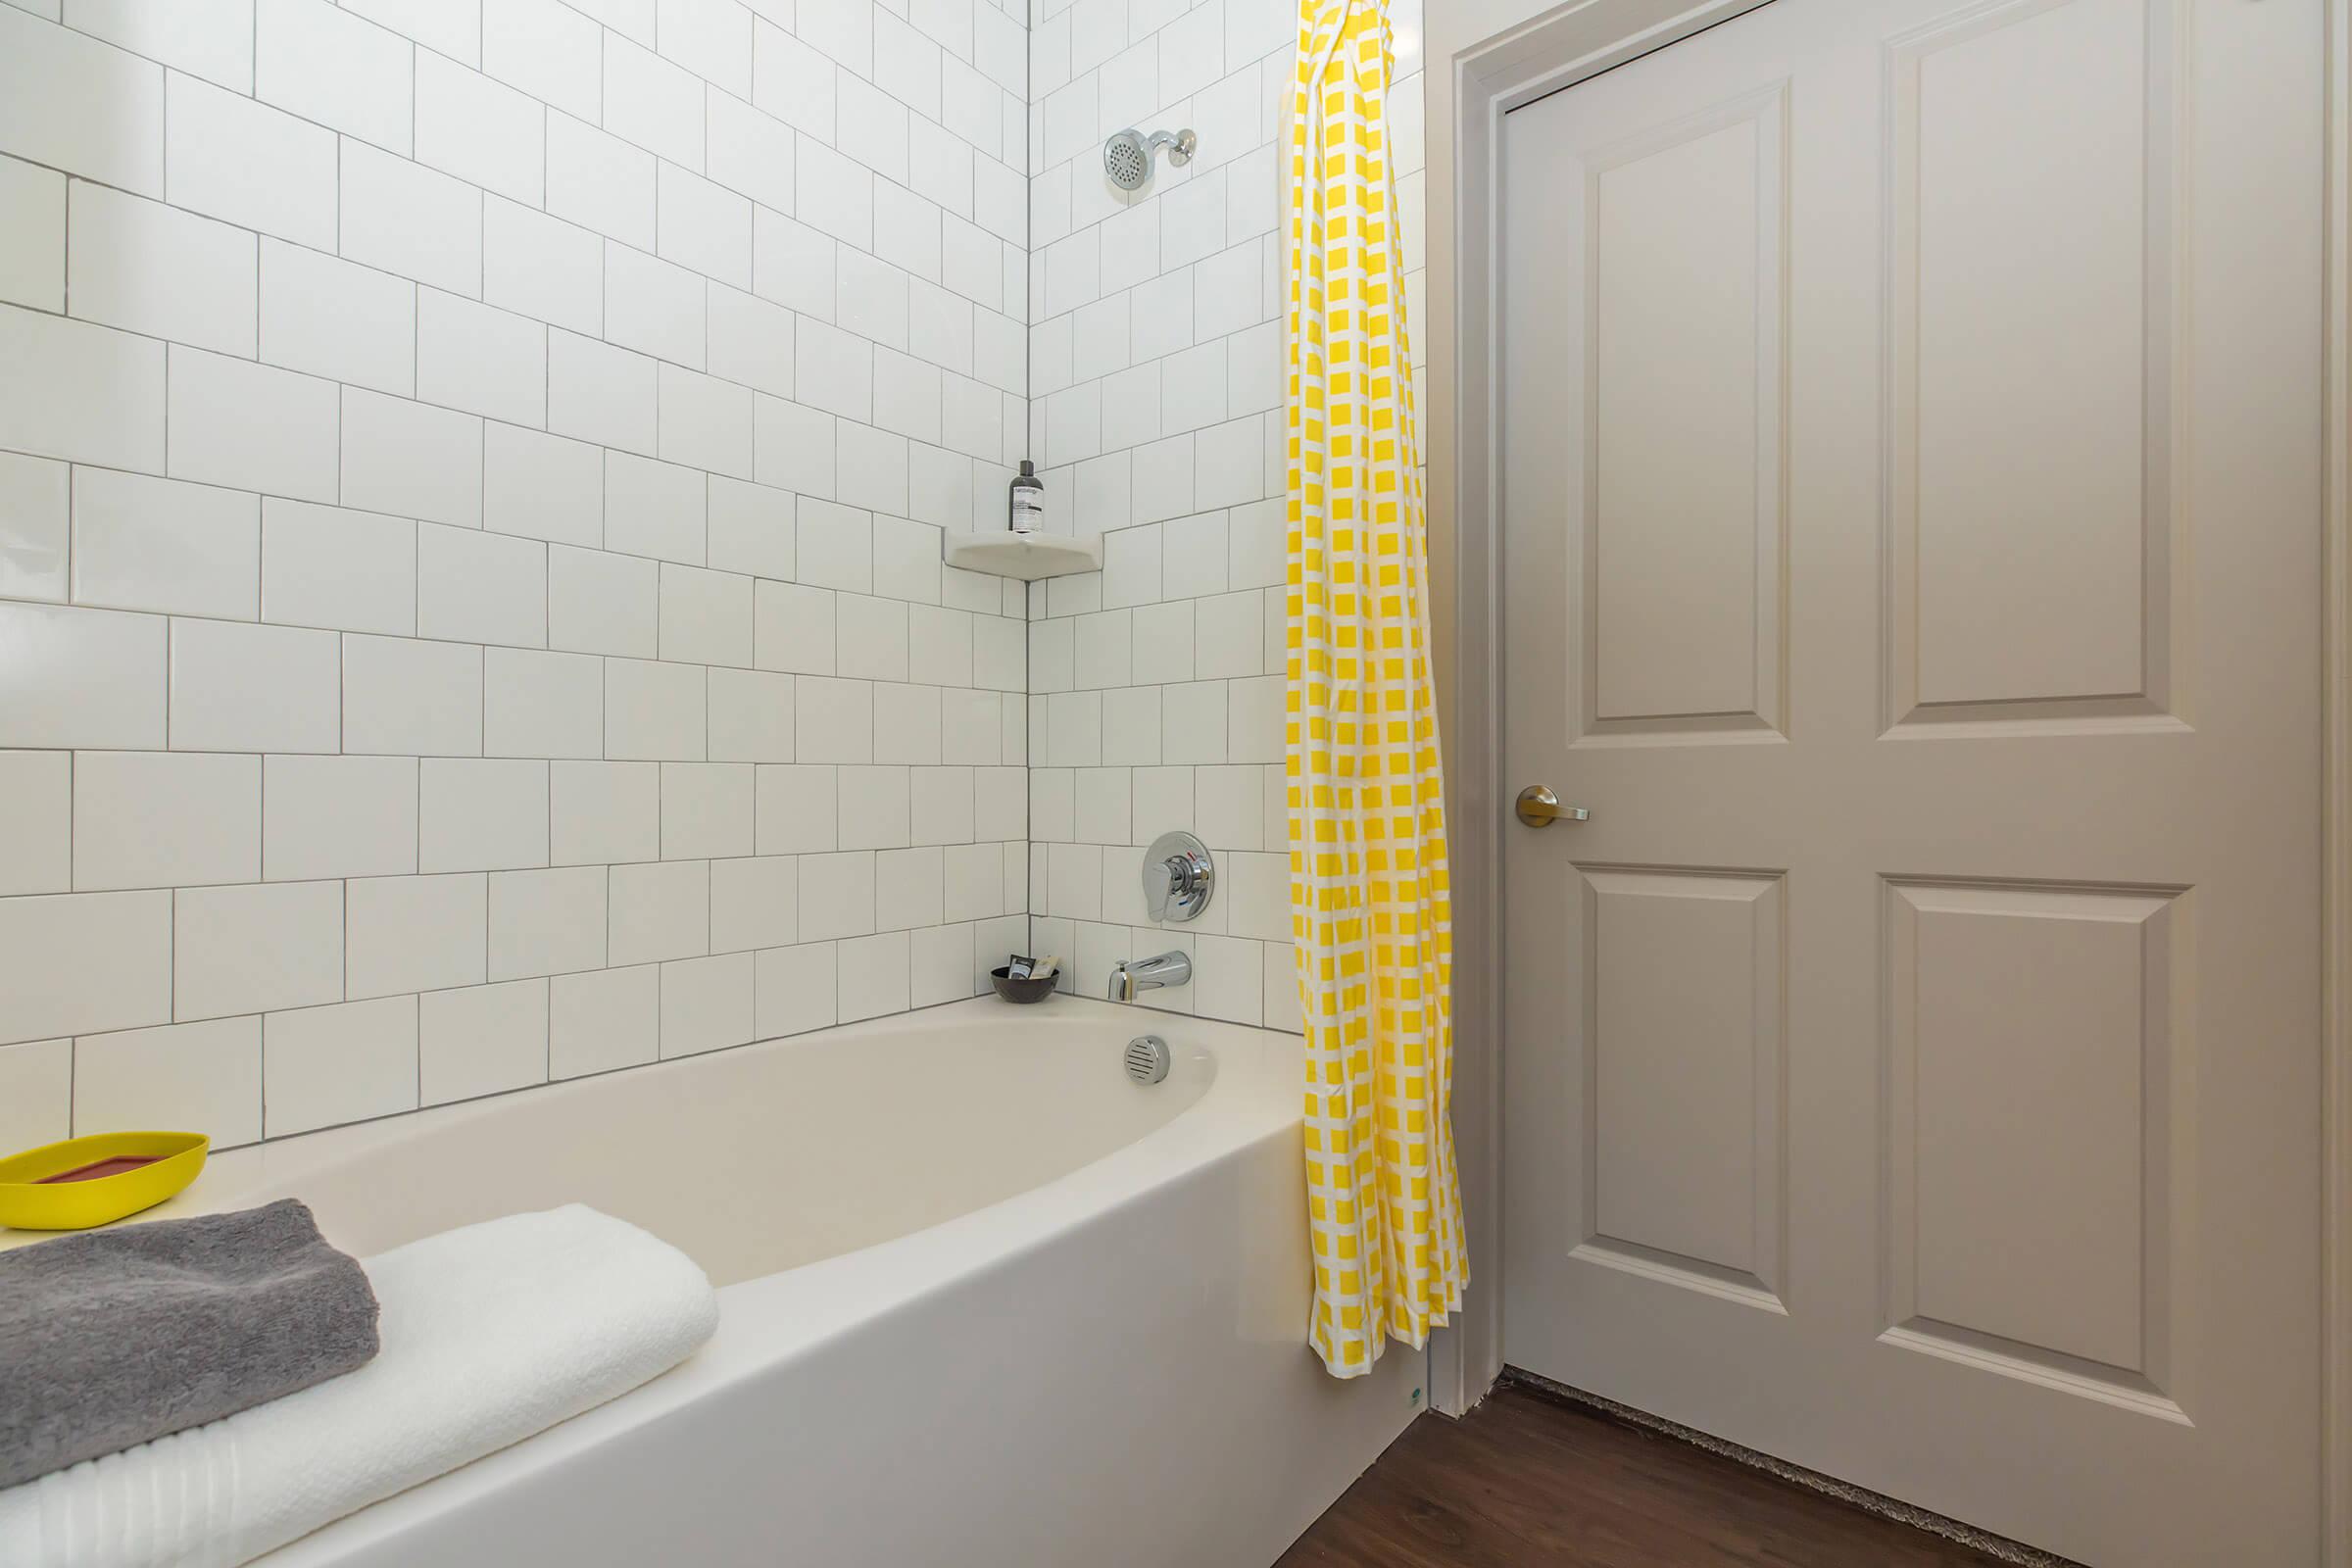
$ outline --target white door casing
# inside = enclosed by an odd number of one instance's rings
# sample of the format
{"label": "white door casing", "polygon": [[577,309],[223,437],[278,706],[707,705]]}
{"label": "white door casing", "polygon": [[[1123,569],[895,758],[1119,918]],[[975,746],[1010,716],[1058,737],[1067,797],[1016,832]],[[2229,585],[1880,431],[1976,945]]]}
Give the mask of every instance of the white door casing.
{"label": "white door casing", "polygon": [[2319,696],[2322,9],[2317,0],[1783,0],[1511,114],[1500,137],[1502,783],[1547,783],[1593,818],[1504,839],[1504,1354],[1515,1364],[2095,1564],[2319,1560]]}

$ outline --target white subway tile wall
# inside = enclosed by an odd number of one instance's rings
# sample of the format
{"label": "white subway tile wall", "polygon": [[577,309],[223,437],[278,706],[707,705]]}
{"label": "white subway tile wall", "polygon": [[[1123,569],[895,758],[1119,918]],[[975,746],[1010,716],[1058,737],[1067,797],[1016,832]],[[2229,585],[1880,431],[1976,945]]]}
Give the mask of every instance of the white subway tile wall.
{"label": "white subway tile wall", "polygon": [[[0,1146],[134,1123],[200,1127],[227,1146],[953,1000],[1012,948],[1060,953],[1069,989],[1094,990],[1116,958],[1179,947],[1197,977],[1146,1004],[1294,1029],[1282,781],[1282,190],[1295,6],[1276,0],[216,0],[158,6],[0,3]],[[941,567],[939,530],[1002,525],[1004,482],[1024,455],[1047,474],[1054,529],[1106,534],[1106,570],[1028,588]],[[1419,4],[1404,0],[1391,120],[1413,323],[1424,308]],[[1137,882],[1143,844],[1187,825],[1218,853],[1223,890],[1197,926],[1151,928]],[[1197,128],[1200,156],[1127,196],[1101,174],[1101,138],[1127,125]]]}
{"label": "white subway tile wall", "polygon": [[799,7],[727,1],[190,0],[170,5],[0,5],[0,1147],[128,1125],[189,1126],[230,1146],[956,999],[1028,939],[1026,603],[1018,585],[942,568],[941,530],[995,524],[1027,429],[1026,19],[988,0],[808,0]]}
{"label": "white subway tile wall", "polygon": [[[1194,983],[1147,993],[1142,1004],[1290,1030],[1298,1026],[1290,934],[1282,710],[1285,651],[1284,189],[1297,6],[1290,0],[1041,0],[1030,33],[1030,448],[1049,486],[1049,528],[1105,534],[1104,570],[1033,585],[1030,598],[1030,894],[1034,942],[1075,960],[1064,986],[1099,995],[1112,961],[1175,948],[1194,956]],[[1393,7],[1397,59],[1389,116],[1405,256],[1408,321],[1418,329],[1423,300],[1420,3]],[[1220,890],[1198,922],[1154,929],[1139,882],[1144,846],[1175,827],[1198,832],[1217,858]],[[1121,193],[1102,172],[1102,139],[1123,126],[1197,130],[1199,155],[1181,170],[1161,161],[1141,192]]]}

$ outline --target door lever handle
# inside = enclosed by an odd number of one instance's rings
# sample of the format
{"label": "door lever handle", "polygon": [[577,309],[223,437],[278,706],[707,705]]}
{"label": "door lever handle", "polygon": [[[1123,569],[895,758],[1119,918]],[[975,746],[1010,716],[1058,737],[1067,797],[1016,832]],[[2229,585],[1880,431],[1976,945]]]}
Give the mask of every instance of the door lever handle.
{"label": "door lever handle", "polygon": [[1590,811],[1582,807],[1563,806],[1550,788],[1541,784],[1528,786],[1517,795],[1515,809],[1518,820],[1531,827],[1542,828],[1556,820],[1579,822],[1589,819]]}

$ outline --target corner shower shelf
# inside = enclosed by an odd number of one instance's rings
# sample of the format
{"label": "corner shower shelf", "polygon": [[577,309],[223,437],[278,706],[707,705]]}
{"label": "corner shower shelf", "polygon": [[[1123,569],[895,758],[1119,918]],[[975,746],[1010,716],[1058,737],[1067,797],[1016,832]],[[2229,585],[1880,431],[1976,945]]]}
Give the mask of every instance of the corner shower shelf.
{"label": "corner shower shelf", "polygon": [[943,545],[945,564],[964,569],[1027,581],[1102,569],[1102,550],[1100,533],[1076,537],[1040,533],[1018,534],[1000,529],[983,531],[952,531],[945,533]]}

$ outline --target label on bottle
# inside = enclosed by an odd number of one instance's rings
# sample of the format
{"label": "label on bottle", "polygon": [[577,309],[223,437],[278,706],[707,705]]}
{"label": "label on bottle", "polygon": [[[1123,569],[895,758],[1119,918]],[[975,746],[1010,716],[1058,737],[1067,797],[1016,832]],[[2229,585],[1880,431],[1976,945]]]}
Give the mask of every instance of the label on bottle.
{"label": "label on bottle", "polygon": [[1012,531],[1024,533],[1035,531],[1042,522],[1044,514],[1042,490],[1023,487],[1012,491],[1010,520]]}

